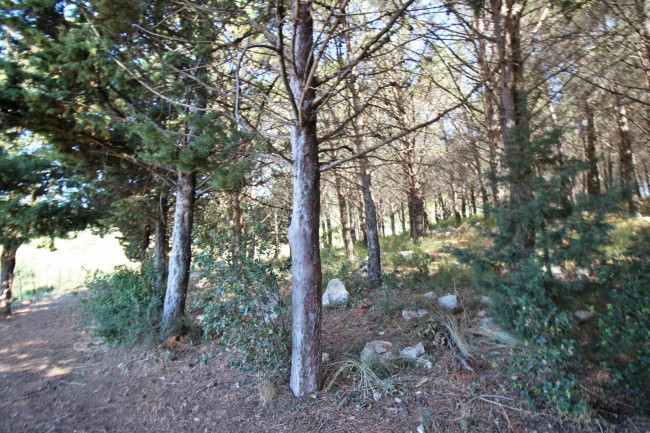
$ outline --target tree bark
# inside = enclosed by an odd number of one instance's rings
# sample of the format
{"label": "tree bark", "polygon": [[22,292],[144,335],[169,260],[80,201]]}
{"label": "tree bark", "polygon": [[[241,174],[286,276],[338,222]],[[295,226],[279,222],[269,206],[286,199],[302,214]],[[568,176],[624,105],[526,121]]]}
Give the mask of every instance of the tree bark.
{"label": "tree bark", "polygon": [[421,240],[425,235],[425,222],[424,213],[425,211],[424,200],[419,183],[412,183],[408,189],[407,200],[408,205],[411,236],[412,241],[416,244],[419,244]]}
{"label": "tree bark", "polygon": [[348,206],[345,196],[343,193],[340,176],[336,173],[334,174],[335,182],[335,186],[339,207],[343,241],[345,247],[348,260],[353,264],[355,260],[354,251],[354,247],[350,225],[349,212],[347,208]]}
{"label": "tree bark", "polygon": [[319,244],[320,192],[320,181],[317,132],[317,116],[312,104],[315,98],[315,83],[307,82],[313,59],[313,22],[311,1],[296,1],[291,3],[294,29],[293,40],[293,60],[289,75],[291,94],[298,111],[294,116],[291,128],[293,191],[293,206],[291,223],[289,229],[289,241],[292,252],[292,355],[290,386],[295,396],[302,396],[318,391],[321,331],[321,304],[322,280]]}
{"label": "tree bark", "polygon": [[589,104],[585,102],[586,130],[585,157],[590,165],[587,175],[587,194],[591,196],[596,196],[601,194],[600,183],[596,151],[596,136],[595,131],[593,110]]}
{"label": "tree bark", "polygon": [[523,61],[520,34],[521,15],[523,8],[514,1],[495,0],[491,0],[491,6],[498,57],[501,66],[500,75],[500,89],[501,97],[499,108],[506,166],[508,170],[510,187],[510,208],[517,220],[513,226],[513,250],[518,257],[513,263],[514,268],[521,269],[530,257],[535,245],[535,230],[533,225],[521,216],[534,197],[528,181],[533,173],[533,166],[528,149],[530,145],[530,132],[527,117],[527,101],[521,86],[523,81]]}
{"label": "tree bark", "polygon": [[16,254],[19,244],[15,243],[3,245],[1,258],[0,283],[0,316],[7,316],[11,314],[11,306],[14,277],[14,273],[16,262]]}
{"label": "tree bark", "polygon": [[616,105],[616,119],[618,127],[619,137],[619,150],[620,175],[623,197],[628,205],[628,211],[630,215],[636,217],[640,216],[640,206],[638,192],[638,186],[634,162],[634,156],[632,150],[632,143],[626,107],[617,98]]}
{"label": "tree bark", "polygon": [[[395,210],[393,207],[392,201],[390,204],[390,210],[389,208],[390,213],[389,215],[390,219],[391,235],[396,235],[395,215]],[[646,172],[647,174],[647,169]]]}
{"label": "tree bark", "polygon": [[140,246],[140,259],[143,263],[145,261],[149,248],[151,233],[151,226],[147,221],[143,228],[142,236]]}
{"label": "tree bark", "polygon": [[228,213],[230,237],[230,251],[233,263],[236,267],[240,263],[242,256],[243,219],[243,215],[241,203],[241,191],[237,190],[232,190],[227,192]]}
{"label": "tree bark", "polygon": [[167,216],[169,206],[168,201],[167,191],[162,191],[159,195],[159,202],[157,208],[157,215],[155,225],[154,266],[156,288],[163,288],[167,279],[168,253]]}
{"label": "tree bark", "polygon": [[190,271],[191,259],[191,246],[192,240],[191,235],[193,223],[196,180],[196,172],[188,173],[179,171],[177,176],[176,201],[172,234],[172,248],[170,257],[166,291],[161,324],[160,337],[162,341],[170,336],[176,329],[184,315],[186,297]]}
{"label": "tree bark", "polygon": [[406,222],[405,207],[403,202],[401,202],[400,205],[400,213],[401,217],[400,220],[402,229],[402,233],[406,231]]}

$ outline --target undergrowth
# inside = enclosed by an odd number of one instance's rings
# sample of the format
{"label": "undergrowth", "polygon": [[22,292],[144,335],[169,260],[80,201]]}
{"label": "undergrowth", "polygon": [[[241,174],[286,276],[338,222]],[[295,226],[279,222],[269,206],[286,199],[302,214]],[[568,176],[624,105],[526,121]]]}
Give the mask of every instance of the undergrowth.
{"label": "undergrowth", "polygon": [[125,266],[119,266],[112,272],[106,272],[96,271],[88,280],[89,295],[81,301],[84,324],[92,326],[92,334],[101,337],[108,343],[129,345],[139,343],[147,345],[156,343],[157,332],[163,305],[164,287],[155,287],[155,276],[151,260],[145,262],[141,270],[131,269]]}

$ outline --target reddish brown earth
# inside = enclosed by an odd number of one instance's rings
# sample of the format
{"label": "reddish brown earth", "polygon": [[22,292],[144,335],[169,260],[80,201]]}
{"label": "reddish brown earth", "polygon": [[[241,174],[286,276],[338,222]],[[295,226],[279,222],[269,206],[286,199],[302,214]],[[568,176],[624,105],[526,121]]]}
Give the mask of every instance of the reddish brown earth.
{"label": "reddish brown earth", "polygon": [[[379,400],[365,399],[355,392],[350,378],[345,375],[328,390],[315,396],[300,399],[293,397],[286,385],[282,386],[270,403],[264,404],[260,394],[257,377],[243,375],[228,368],[228,354],[209,345],[196,347],[180,341],[175,347],[160,347],[149,350],[108,348],[79,329],[75,317],[77,298],[70,294],[55,292],[53,296],[31,305],[19,308],[10,318],[0,322],[0,432],[281,432],[414,432],[425,419],[426,432],[546,432],[601,431],[646,432],[648,427],[644,419],[625,420],[616,425],[560,420],[549,413],[533,411],[510,393],[487,359],[475,361],[473,373],[466,370],[447,353],[435,352],[435,364],[432,370],[404,366],[394,380],[394,393]],[[324,347],[336,360],[359,349],[366,340],[379,339],[405,342],[411,338],[413,325],[396,319],[388,336],[379,336],[381,322],[369,321],[368,304],[326,313],[324,320]]]}

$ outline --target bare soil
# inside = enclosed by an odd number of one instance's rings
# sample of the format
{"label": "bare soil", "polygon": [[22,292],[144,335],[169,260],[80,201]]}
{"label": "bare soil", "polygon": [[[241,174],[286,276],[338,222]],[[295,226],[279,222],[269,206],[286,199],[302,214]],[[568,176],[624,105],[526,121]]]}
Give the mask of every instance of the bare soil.
{"label": "bare soil", "polygon": [[[416,432],[419,425],[426,432],[585,432],[598,431],[649,432],[648,419],[620,417],[613,422],[562,420],[549,413],[532,409],[521,402],[491,365],[492,360],[486,357],[473,362],[474,372],[468,371],[448,351],[431,349],[435,359],[434,367],[429,370],[415,366],[400,366],[389,393],[384,391],[379,401],[361,396],[351,378],[344,374],[328,389],[312,397],[295,398],[286,385],[279,388],[261,386],[259,377],[243,375],[229,368],[228,359],[233,354],[209,344],[197,347],[184,340],[151,349],[107,347],[79,328],[75,317],[78,300],[73,294],[54,292],[53,296],[16,310],[10,318],[0,321],[0,432],[315,432]],[[415,342],[414,325],[398,318],[391,324],[370,320],[369,304],[360,303],[352,308],[329,311],[323,316],[324,348],[335,362],[352,353],[358,353],[366,341],[386,339],[400,346]]]}

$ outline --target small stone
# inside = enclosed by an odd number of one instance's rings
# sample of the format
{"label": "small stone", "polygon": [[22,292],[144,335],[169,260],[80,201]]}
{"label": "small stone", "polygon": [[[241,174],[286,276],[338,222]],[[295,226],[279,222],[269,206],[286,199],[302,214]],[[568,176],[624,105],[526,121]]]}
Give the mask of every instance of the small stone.
{"label": "small stone", "polygon": [[491,298],[488,296],[484,296],[486,295],[482,296],[481,295],[480,302],[482,304],[489,305],[491,302]]}
{"label": "small stone", "polygon": [[424,345],[420,342],[414,346],[410,346],[403,349],[400,353],[401,356],[405,358],[415,360],[425,353]]}
{"label": "small stone", "polygon": [[436,299],[436,296],[434,292],[433,291],[429,291],[423,295],[424,297],[425,298],[432,301]]}
{"label": "small stone", "polygon": [[390,360],[392,356],[392,344],[391,342],[379,340],[366,343],[361,353],[360,358],[362,362],[369,365],[377,363],[384,364]]}
{"label": "small stone", "polygon": [[590,277],[590,273],[588,269],[582,268],[576,268],[575,272],[576,276],[583,278],[588,278]]}
{"label": "small stone", "polygon": [[373,399],[376,401],[380,400],[383,394],[377,391],[376,391],[374,392],[373,393]]}
{"label": "small stone", "polygon": [[398,254],[403,257],[408,259],[412,257],[414,253],[413,251],[400,251]]}
{"label": "small stone", "polygon": [[438,298],[438,303],[440,307],[446,310],[453,312],[458,312],[460,309],[460,304],[458,296],[454,294],[448,294]]}
{"label": "small stone", "polygon": [[483,318],[487,317],[487,312],[484,310],[480,310],[476,315],[477,318]]}
{"label": "small stone", "polygon": [[192,419],[196,422],[199,422],[200,420],[200,418],[196,417],[195,417]]}
{"label": "small stone", "polygon": [[574,312],[574,317],[576,321],[580,324],[584,323],[596,316],[596,314],[592,312],[584,310],[578,310]]}
{"label": "small stone", "polygon": [[402,313],[402,317],[406,320],[408,321],[414,319],[418,319],[423,317],[427,315],[429,313],[425,310],[421,309],[416,311],[410,310],[403,310]]}
{"label": "small stone", "polygon": [[217,386],[217,382],[218,381],[214,380],[210,382],[205,386],[208,388],[212,388]]}
{"label": "small stone", "polygon": [[331,358],[329,353],[323,352],[322,355],[322,362],[325,363],[330,362]]}
{"label": "small stone", "polygon": [[431,361],[425,358],[423,357],[425,356],[420,356],[422,357],[418,358],[418,363],[421,364],[424,368],[428,369],[432,369],[433,365]]}

